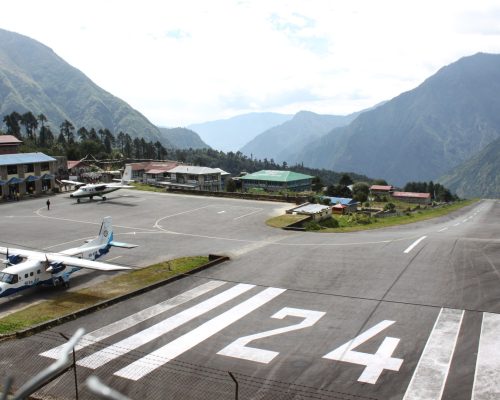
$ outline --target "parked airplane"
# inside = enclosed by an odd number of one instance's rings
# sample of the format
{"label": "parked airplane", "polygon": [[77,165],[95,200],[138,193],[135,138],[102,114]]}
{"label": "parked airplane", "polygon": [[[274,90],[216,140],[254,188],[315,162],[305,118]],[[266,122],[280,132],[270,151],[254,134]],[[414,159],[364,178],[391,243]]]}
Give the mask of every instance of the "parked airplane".
{"label": "parked airplane", "polygon": [[76,190],[71,194],[70,193],[70,198],[76,198],[78,203],[80,203],[81,198],[89,197],[91,201],[95,195],[102,198],[102,200],[106,200],[105,194],[107,194],[123,188],[134,188],[126,184],[131,181],[131,169],[126,170],[121,180],[118,180],[118,182],[109,183],[105,183],[89,184],[81,182],[69,180],[61,180],[62,183],[75,186]]}
{"label": "parked airplane", "polygon": [[94,239],[79,247],[66,250],[59,253],[49,253],[38,251],[0,247],[0,254],[6,254],[6,259],[2,262],[8,266],[0,272],[0,297],[5,297],[21,290],[40,285],[48,285],[69,287],[70,275],[82,268],[104,271],[126,270],[131,268],[95,261],[94,260],[107,253],[112,246],[126,248],[132,248],[137,246],[135,245],[113,241],[112,218],[108,216],[104,218],[98,236]]}

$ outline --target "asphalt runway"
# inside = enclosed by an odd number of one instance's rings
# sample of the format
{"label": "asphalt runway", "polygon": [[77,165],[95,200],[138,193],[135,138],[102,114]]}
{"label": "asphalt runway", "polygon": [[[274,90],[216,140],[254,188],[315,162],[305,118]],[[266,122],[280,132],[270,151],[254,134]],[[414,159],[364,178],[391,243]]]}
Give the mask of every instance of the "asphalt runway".
{"label": "asphalt runway", "polygon": [[[63,194],[52,199],[51,211],[46,210],[44,199],[0,205],[1,243],[53,251],[73,247],[96,235],[103,216],[112,215],[116,240],[138,244],[134,250],[112,249],[105,259],[136,268],[179,256],[214,253],[229,255],[232,260],[142,295],[32,337],[0,343],[0,379],[16,372],[16,380],[24,380],[55,360],[64,341],[60,334],[70,336],[81,326],[87,333],[77,348],[80,398],[94,398],[82,383],[91,374],[133,399],[234,399],[235,384],[227,371],[238,381],[239,399],[489,399],[500,397],[500,201],[487,199],[441,218],[392,228],[344,234],[300,233],[267,228],[264,221],[291,206],[287,204],[140,192],[122,190],[105,201],[78,204]],[[74,398],[73,374],[65,374],[39,392],[40,397]],[[0,303],[0,314],[55,294],[49,289],[35,289]],[[104,279],[101,274],[77,272],[72,279],[72,289]]]}

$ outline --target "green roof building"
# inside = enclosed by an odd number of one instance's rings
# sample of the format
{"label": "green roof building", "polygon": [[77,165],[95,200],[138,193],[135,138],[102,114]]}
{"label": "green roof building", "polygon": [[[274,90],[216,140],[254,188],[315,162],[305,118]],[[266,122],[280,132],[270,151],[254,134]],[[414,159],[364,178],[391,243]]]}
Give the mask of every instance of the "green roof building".
{"label": "green roof building", "polygon": [[242,191],[248,191],[251,189],[261,189],[267,191],[291,191],[295,192],[310,191],[313,177],[311,176],[291,171],[269,170],[263,170],[250,174],[248,174],[240,178],[242,185]]}

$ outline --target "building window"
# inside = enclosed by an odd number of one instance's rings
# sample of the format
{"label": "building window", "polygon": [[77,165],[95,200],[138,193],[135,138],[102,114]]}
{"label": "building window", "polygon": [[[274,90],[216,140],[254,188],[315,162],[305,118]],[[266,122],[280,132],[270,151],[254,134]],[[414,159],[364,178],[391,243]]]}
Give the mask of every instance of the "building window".
{"label": "building window", "polygon": [[18,169],[17,166],[18,165],[8,165],[7,168],[7,174],[9,175],[13,174],[17,174]]}
{"label": "building window", "polygon": [[26,164],[25,167],[25,172],[30,173],[34,172],[34,164]]}
{"label": "building window", "polygon": [[51,169],[49,167],[49,163],[47,162],[43,162],[45,163],[41,163],[41,170],[44,171]]}

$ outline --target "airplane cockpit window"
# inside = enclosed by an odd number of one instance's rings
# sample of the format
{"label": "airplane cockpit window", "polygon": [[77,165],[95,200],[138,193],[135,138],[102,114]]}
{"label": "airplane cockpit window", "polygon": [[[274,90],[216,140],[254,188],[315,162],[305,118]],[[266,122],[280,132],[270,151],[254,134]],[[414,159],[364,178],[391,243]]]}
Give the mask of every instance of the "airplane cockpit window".
{"label": "airplane cockpit window", "polygon": [[18,282],[18,276],[14,274],[4,273],[0,272],[0,282],[8,283],[9,284],[13,284]]}

